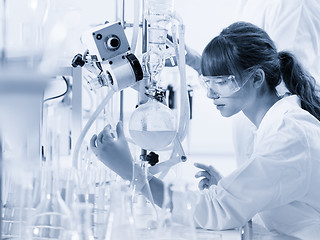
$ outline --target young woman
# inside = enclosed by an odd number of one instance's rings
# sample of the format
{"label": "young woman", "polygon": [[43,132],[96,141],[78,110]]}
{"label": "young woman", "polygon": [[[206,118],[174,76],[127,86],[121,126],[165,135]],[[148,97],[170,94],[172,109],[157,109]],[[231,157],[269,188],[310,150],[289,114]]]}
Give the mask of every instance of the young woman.
{"label": "young woman", "polygon": [[[253,143],[253,152],[241,166],[228,176],[220,179],[212,169],[201,166],[205,170],[199,173],[203,178],[202,183],[203,191],[194,192],[195,198],[194,220],[197,225],[203,228],[218,230],[238,227],[242,226],[255,215],[259,214],[267,228],[289,236],[305,239],[319,239],[320,233],[320,100],[315,88],[315,80],[305,72],[296,60],[293,55],[288,52],[278,52],[273,42],[265,31],[249,23],[237,22],[226,28],[206,46],[202,55],[201,67],[203,80],[208,88],[208,97],[213,99],[214,104],[224,117],[229,117],[242,111],[257,128]],[[98,136],[93,136],[91,140],[91,148],[100,160],[122,177],[129,180],[132,178],[132,160],[128,146],[124,136],[121,124],[117,125],[118,138],[114,138],[107,126]],[[149,183],[156,203],[161,207],[163,196],[163,183],[155,177],[150,177]],[[292,95],[282,98],[278,96],[275,88],[282,80]],[[173,192],[173,214],[178,214],[179,192]]]}

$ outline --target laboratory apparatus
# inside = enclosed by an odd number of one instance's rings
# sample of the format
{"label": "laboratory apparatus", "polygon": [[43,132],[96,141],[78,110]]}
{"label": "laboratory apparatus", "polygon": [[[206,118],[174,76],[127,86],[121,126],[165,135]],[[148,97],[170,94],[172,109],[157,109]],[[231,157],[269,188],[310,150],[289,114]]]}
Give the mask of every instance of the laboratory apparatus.
{"label": "laboratory apparatus", "polygon": [[104,86],[111,87],[114,91],[118,91],[135,84],[135,83],[143,78],[143,73],[139,62],[135,55],[130,52],[131,49],[127,40],[123,27],[119,21],[114,23],[108,23],[90,30],[82,36],[82,41],[87,45],[88,49],[82,57],[81,54],[76,55],[72,64],[74,67],[79,66],[85,66],[91,72],[96,73],[97,77],[88,82],[93,90],[94,89]]}
{"label": "laboratory apparatus", "polygon": [[141,66],[135,55],[130,52],[130,48],[122,26],[120,22],[116,22],[114,23],[108,23],[90,30],[82,36],[82,40],[89,49],[83,55],[77,54],[72,61],[72,66],[74,67],[81,66],[86,68],[91,72],[96,74],[92,79],[88,81],[92,90],[106,86],[111,88],[109,92],[92,115],[78,138],[73,155],[73,164],[76,168],[78,164],[78,155],[83,139],[94,121],[112,97],[113,93],[133,85],[144,77]]}
{"label": "laboratory apparatus", "polygon": [[[146,1],[145,16],[149,24],[148,31],[147,51],[143,56],[143,65],[146,72],[149,77],[149,80],[144,94],[148,97],[132,114],[129,124],[130,135],[135,143],[144,149],[149,150],[160,150],[165,148],[174,149],[170,159],[175,159],[177,150],[181,159],[186,160],[186,158],[181,143],[185,136],[189,120],[189,105],[186,87],[185,69],[184,28],[182,21],[173,11],[173,1]],[[161,72],[165,66],[165,59],[177,58],[180,72],[181,103],[179,117],[179,121],[177,121],[178,117],[168,108],[167,104],[164,100],[165,90],[160,87],[160,76]],[[167,36],[170,30],[173,37],[172,43]],[[178,28],[180,42],[177,41],[177,30]]]}
{"label": "laboratory apparatus", "polygon": [[57,171],[53,171],[50,167],[46,167],[46,169],[42,171],[43,175],[43,178],[41,190],[41,196],[40,201],[34,212],[30,218],[30,226],[27,234],[27,238],[34,239],[59,239],[63,240],[72,239],[72,237],[75,233],[75,226],[73,225],[73,221],[71,211],[63,200],[59,191],[59,187],[57,175]]}
{"label": "laboratory apparatus", "polygon": [[132,240],[136,239],[135,230],[135,226],[132,209],[132,205],[130,193],[129,188],[130,184],[127,182],[122,183],[117,183],[112,186],[112,191],[113,193],[111,197],[110,204],[110,209],[108,215],[106,227],[106,233],[105,240],[112,240],[125,239]]}
{"label": "laboratory apparatus", "polygon": [[[193,208],[191,202],[191,196],[189,190],[190,187],[189,184],[183,184],[177,180],[175,183],[164,184],[164,193],[163,204],[159,219],[160,219],[158,231],[159,239],[165,240],[176,239],[195,240],[197,239],[195,227],[193,217]],[[179,202],[179,207],[174,206],[176,209],[179,208],[179,210],[182,214],[179,216],[172,216],[173,206],[173,200],[172,193],[173,191],[178,192],[184,201]]]}
{"label": "laboratory apparatus", "polygon": [[[176,136],[177,130],[177,125],[176,118],[172,111],[166,106],[162,103],[154,99],[150,99],[147,103],[141,105],[135,110],[131,116],[129,124],[129,128],[130,134],[135,143],[144,149],[149,149],[147,150],[154,151],[161,150],[171,144],[173,140]],[[150,141],[150,139],[156,139],[156,141]]]}
{"label": "laboratory apparatus", "polygon": [[[4,166],[8,171],[4,174],[1,210],[1,237],[24,239],[135,239],[137,230],[149,229],[144,233],[157,235],[161,220],[160,215],[154,205],[148,182],[149,173],[163,173],[163,177],[172,166],[187,160],[181,143],[187,134],[189,118],[189,104],[185,73],[184,25],[178,15],[173,13],[173,0],[154,1],[150,0],[135,0],[134,5],[135,15],[131,46],[127,39],[126,28],[131,27],[128,22],[118,19],[88,29],[79,40],[86,46],[86,50],[70,59],[72,66],[64,66],[49,73],[55,77],[44,77],[37,72],[10,73],[10,78],[5,75],[0,76],[1,91],[0,102],[1,112],[14,114],[1,114],[1,134],[7,141],[2,147],[4,151]],[[136,91],[138,96],[136,109],[132,109],[130,116],[126,118],[129,134],[128,139],[135,147],[134,158],[144,174],[135,174],[130,188],[99,162],[89,148],[86,139],[89,131],[101,131],[91,127],[98,118],[103,118],[104,122],[112,124],[106,112],[113,111],[107,107],[116,99],[114,94],[131,87]],[[166,100],[166,89],[161,87],[161,74],[167,58],[177,63],[180,74],[180,100],[177,113],[170,109]],[[39,80],[62,80],[66,85],[65,93],[52,98],[43,99],[43,92],[46,86],[45,81],[34,81]],[[83,89],[91,89],[88,95],[92,98],[97,96],[96,107],[85,112],[82,105],[84,98]],[[138,194],[137,184],[144,181],[149,192],[149,201]],[[58,51],[49,50],[43,59],[59,59]],[[65,149],[61,149],[62,130],[68,139]],[[142,30],[142,50],[137,46],[139,30]],[[50,62],[42,62],[38,67],[42,70],[50,68]],[[168,151],[170,156],[168,160],[163,158],[158,151]],[[23,81],[13,86],[12,76]],[[62,119],[73,118],[66,124]],[[140,15],[140,1],[143,9]],[[172,41],[166,37],[172,34]],[[82,82],[86,82],[87,86],[82,86]],[[147,201],[152,204],[149,209]],[[23,98],[26,94],[31,98]],[[67,127],[62,129],[64,122]],[[9,99],[10,104],[4,104]],[[15,178],[16,174],[22,177]],[[52,34],[57,32],[47,31]]]}

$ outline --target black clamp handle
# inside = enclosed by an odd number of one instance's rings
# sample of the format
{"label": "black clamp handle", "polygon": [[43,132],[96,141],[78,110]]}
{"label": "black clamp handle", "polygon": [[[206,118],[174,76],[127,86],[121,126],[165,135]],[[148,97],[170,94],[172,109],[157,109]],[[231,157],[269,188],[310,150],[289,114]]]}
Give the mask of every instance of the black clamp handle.
{"label": "black clamp handle", "polygon": [[146,157],[146,161],[148,161],[148,163],[152,166],[153,166],[157,163],[159,162],[159,155],[153,152],[150,152]]}
{"label": "black clamp handle", "polygon": [[76,54],[78,55],[75,55],[72,61],[72,66],[75,67],[79,66],[82,67],[84,66],[85,62],[83,59],[82,55],[80,54]]}

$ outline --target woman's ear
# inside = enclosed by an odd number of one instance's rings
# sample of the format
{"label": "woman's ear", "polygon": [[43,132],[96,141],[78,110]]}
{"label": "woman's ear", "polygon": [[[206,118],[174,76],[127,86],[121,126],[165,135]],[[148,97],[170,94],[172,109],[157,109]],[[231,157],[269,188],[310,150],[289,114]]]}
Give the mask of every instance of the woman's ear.
{"label": "woman's ear", "polygon": [[258,68],[255,72],[253,76],[253,86],[256,88],[262,87],[261,86],[265,80],[265,75],[264,71],[260,68]]}

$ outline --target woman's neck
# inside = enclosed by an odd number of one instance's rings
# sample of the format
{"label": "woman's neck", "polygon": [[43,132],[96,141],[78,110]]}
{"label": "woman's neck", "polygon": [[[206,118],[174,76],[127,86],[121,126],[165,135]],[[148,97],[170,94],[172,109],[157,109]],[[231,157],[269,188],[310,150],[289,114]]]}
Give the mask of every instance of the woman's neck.
{"label": "woman's neck", "polygon": [[269,92],[256,97],[257,98],[252,99],[251,103],[250,107],[249,105],[246,109],[243,109],[243,112],[256,127],[258,128],[261,122],[265,115],[272,106],[280,99],[277,95],[275,91],[273,92]]}

